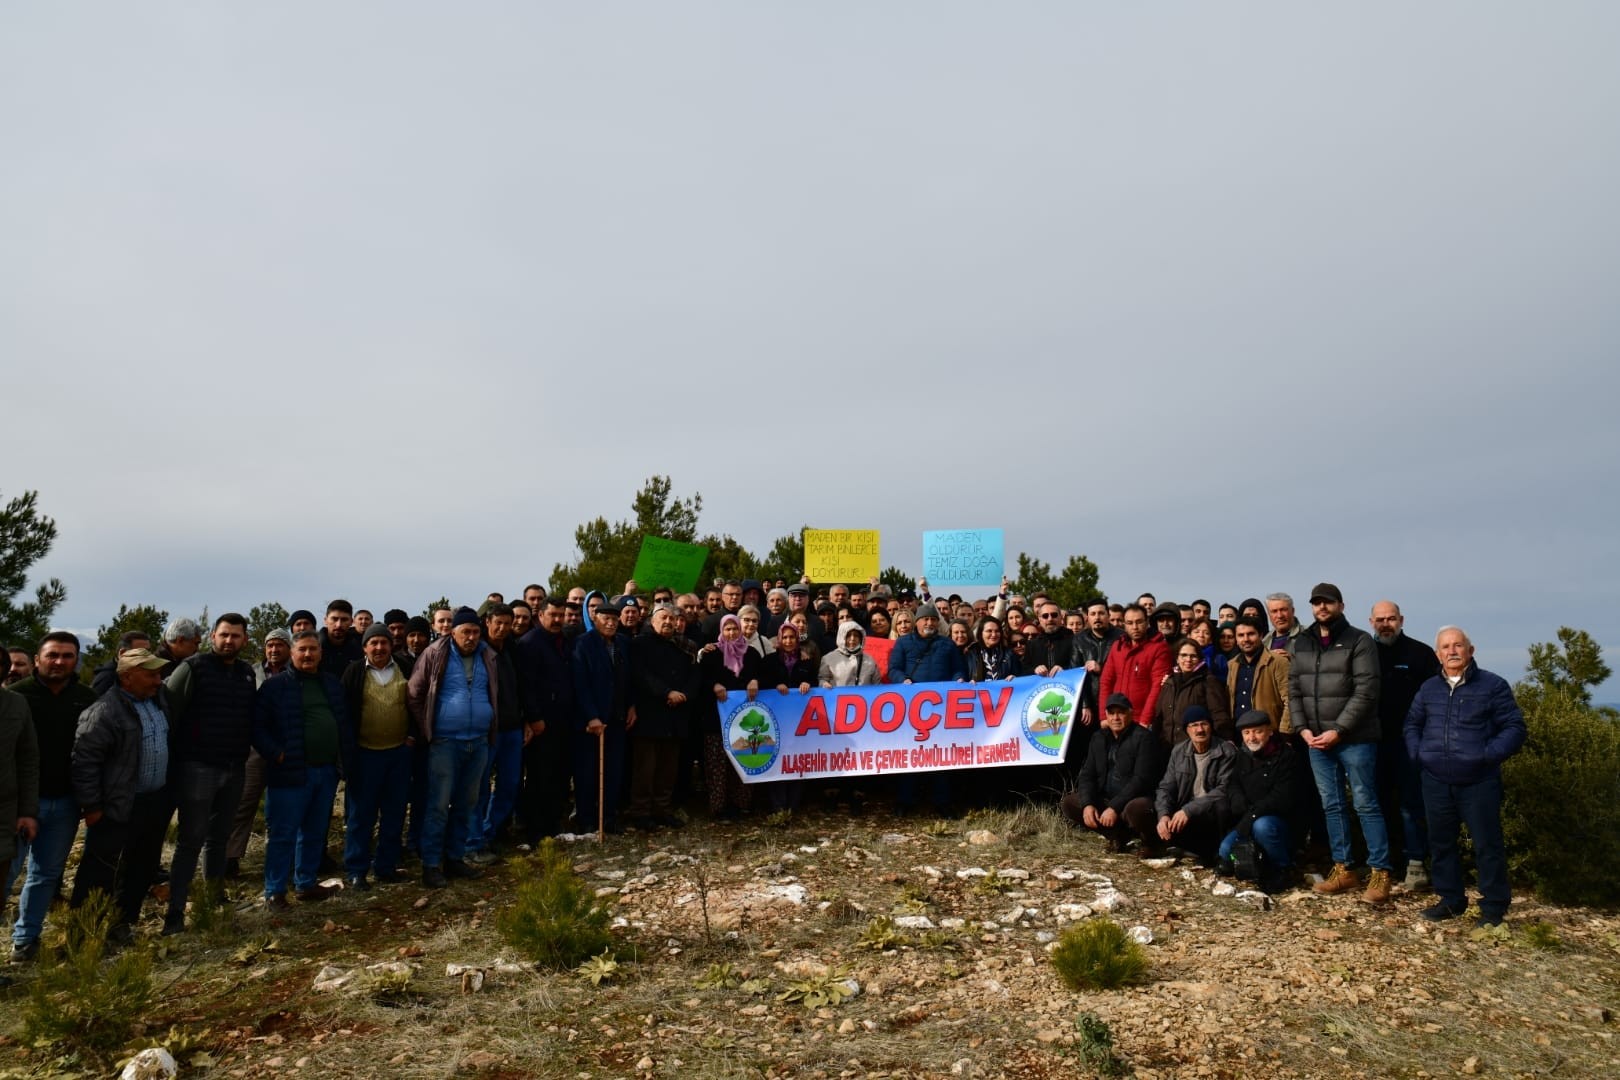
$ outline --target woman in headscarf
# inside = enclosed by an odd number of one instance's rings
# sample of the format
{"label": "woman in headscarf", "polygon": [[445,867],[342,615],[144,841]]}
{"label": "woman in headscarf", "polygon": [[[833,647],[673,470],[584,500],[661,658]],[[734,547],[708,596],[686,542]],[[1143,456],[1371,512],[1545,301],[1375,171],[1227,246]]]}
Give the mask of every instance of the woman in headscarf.
{"label": "woman in headscarf", "polygon": [[762,616],[758,608],[750,604],[744,604],[739,608],[737,615],[741,623],[744,639],[762,658],[769,655],[776,647],[774,642],[761,634]]}
{"label": "woman in headscarf", "polygon": [[713,702],[710,722],[704,738],[704,772],[710,812],[718,818],[734,819],[747,812],[751,804],[751,791],[741,780],[731,762],[727,744],[727,718],[735,703],[729,700],[733,693],[743,692],[751,702],[759,693],[761,657],[745,641],[740,618],[727,613],[720,621],[719,640],[704,647],[700,661],[701,685]]}
{"label": "woman in headscarf", "polygon": [[[772,652],[762,660],[760,674],[761,684],[768,688],[774,686],[778,694],[808,694],[818,681],[818,670],[812,666],[801,649],[799,628],[791,622],[786,622],[779,628]],[[773,811],[796,810],[801,802],[803,781],[783,780],[767,784]]]}

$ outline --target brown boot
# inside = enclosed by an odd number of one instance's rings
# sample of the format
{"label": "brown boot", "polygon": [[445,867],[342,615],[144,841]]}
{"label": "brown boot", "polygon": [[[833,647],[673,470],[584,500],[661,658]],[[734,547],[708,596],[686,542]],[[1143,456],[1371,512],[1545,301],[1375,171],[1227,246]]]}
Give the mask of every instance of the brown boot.
{"label": "brown boot", "polygon": [[1319,894],[1328,895],[1341,893],[1359,888],[1361,883],[1355,874],[1342,864],[1336,863],[1328,877],[1313,886],[1313,891]]}
{"label": "brown boot", "polygon": [[1363,902],[1371,904],[1381,904],[1389,901],[1391,890],[1391,883],[1389,871],[1375,868],[1370,873],[1365,890],[1360,898]]}

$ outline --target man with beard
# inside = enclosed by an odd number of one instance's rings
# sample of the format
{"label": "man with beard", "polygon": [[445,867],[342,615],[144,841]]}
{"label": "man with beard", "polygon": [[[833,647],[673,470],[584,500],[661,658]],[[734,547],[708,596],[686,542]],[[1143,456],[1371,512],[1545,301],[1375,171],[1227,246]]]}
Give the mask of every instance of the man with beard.
{"label": "man with beard", "polygon": [[1098,717],[1099,683],[1102,669],[1113,646],[1123,635],[1123,631],[1111,625],[1109,605],[1099,597],[1086,606],[1084,617],[1087,625],[1074,636],[1074,653],[1076,663],[1083,663],[1087,673],[1081,696],[1081,723],[1088,728]]}
{"label": "man with beard", "polygon": [[1026,646],[1023,662],[1025,672],[1039,676],[1052,676],[1074,665],[1074,634],[1064,625],[1062,608],[1054,602],[1048,599],[1040,602],[1036,616],[1039,632],[1033,635],[1026,634]]}
{"label": "man with beard", "polygon": [[[396,608],[386,612],[384,618],[384,624],[390,634],[391,654],[403,654],[409,651],[407,643],[407,634],[409,630],[410,617],[404,610]],[[365,644],[362,640],[362,651]]]}
{"label": "man with beard", "polygon": [[343,599],[335,599],[329,603],[325,616],[325,624],[319,633],[322,650],[321,671],[339,679],[351,663],[363,662],[364,656],[358,633],[355,629],[352,603]]}
{"label": "man with beard", "polygon": [[346,705],[345,718],[350,728],[344,741],[349,754],[345,762],[345,817],[344,872],[346,886],[357,891],[369,891],[372,872],[379,883],[395,883],[405,880],[400,870],[405,816],[410,792],[413,736],[407,697],[411,662],[393,657],[392,640],[385,627],[372,627],[361,638],[366,660],[347,669],[342,679]]}
{"label": "man with beard", "polygon": [[1124,815],[1127,806],[1134,800],[1151,798],[1160,775],[1158,744],[1146,727],[1132,722],[1130,700],[1119,692],[1108,698],[1100,731],[1093,738],[1075,790],[1064,794],[1059,808],[1070,824],[1101,832],[1112,852],[1122,852],[1132,835]]}
{"label": "man with beard", "polygon": [[718,641],[720,622],[726,614],[737,615],[742,605],[743,594],[740,582],[727,580],[720,588],[721,609],[706,616],[703,625],[706,643]]}
{"label": "man with beard", "polygon": [[[1214,737],[1214,726],[1207,709],[1197,705],[1188,708],[1181,719],[1188,738],[1173,748],[1154,800],[1157,819],[1154,835],[1161,844],[1172,844],[1194,854],[1202,863],[1213,865],[1218,846],[1224,832],[1229,806],[1227,789],[1238,754],[1232,743]],[[1131,808],[1126,807],[1129,821]]]}
{"label": "man with beard", "polygon": [[1302,767],[1297,763],[1295,746],[1278,735],[1270,717],[1263,711],[1251,709],[1240,717],[1237,724],[1242,746],[1228,790],[1231,814],[1235,825],[1222,842],[1219,851],[1221,873],[1238,872],[1242,869],[1230,859],[1239,842],[1249,841],[1261,855],[1255,878],[1262,891],[1272,894],[1285,890],[1291,877],[1293,837],[1296,833]]}
{"label": "man with beard", "polygon": [[1289,653],[1266,649],[1264,626],[1256,617],[1241,617],[1234,630],[1239,655],[1228,664],[1227,685],[1231,700],[1231,714],[1238,717],[1255,710],[1264,712],[1269,719],[1276,718],[1275,726],[1279,732],[1286,735],[1293,731],[1288,700]]}
{"label": "man with beard", "polygon": [[1170,652],[1162,637],[1149,627],[1147,611],[1139,604],[1127,605],[1124,616],[1124,636],[1115,643],[1107,656],[1099,682],[1099,692],[1104,701],[1115,693],[1123,693],[1131,702],[1133,715],[1137,723],[1147,726],[1155,715],[1162,686],[1171,669]]}
{"label": "man with beard", "polygon": [[181,662],[196,654],[200,648],[203,631],[196,621],[188,618],[173,619],[163,630],[163,641],[157,653],[166,662],[163,674],[166,679]]}
{"label": "man with beard", "polygon": [[1404,732],[1405,720],[1419,688],[1441,670],[1434,651],[1404,634],[1404,617],[1397,604],[1385,599],[1372,606],[1371,620],[1380,668],[1378,776],[1379,799],[1390,834],[1392,864],[1397,867],[1405,864],[1405,885],[1409,892],[1427,888],[1430,879],[1425,865],[1428,850],[1421,773],[1407,754]]}
{"label": "man with beard", "polygon": [[245,784],[245,767],[251,745],[257,683],[253,668],[239,656],[247,641],[246,618],[232,611],[217,618],[211,637],[211,651],[189,657],[165,680],[176,723],[171,741],[170,783],[178,812],[176,848],[171,865],[169,906],[164,925],[165,935],[184,932],[186,900],[202,849],[207,844],[207,859],[204,867],[205,903],[222,903],[229,836]]}
{"label": "man with beard", "polygon": [[1308,758],[1322,805],[1334,867],[1327,878],[1312,887],[1319,894],[1343,893],[1360,887],[1360,881],[1348,867],[1351,856],[1351,833],[1343,791],[1348,781],[1355,813],[1367,846],[1367,862],[1371,870],[1361,899],[1376,904],[1388,901],[1390,888],[1388,835],[1377,797],[1378,698],[1381,683],[1375,646],[1371,635],[1350,626],[1343,614],[1344,603],[1339,588],[1325,581],[1312,590],[1311,603],[1316,619],[1310,628],[1295,637],[1289,675],[1290,714],[1308,749]]}

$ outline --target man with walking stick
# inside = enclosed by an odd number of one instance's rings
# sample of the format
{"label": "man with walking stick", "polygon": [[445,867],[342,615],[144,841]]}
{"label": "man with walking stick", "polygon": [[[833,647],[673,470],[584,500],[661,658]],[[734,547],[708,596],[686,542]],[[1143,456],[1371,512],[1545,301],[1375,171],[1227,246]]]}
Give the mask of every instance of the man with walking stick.
{"label": "man with walking stick", "polygon": [[[588,821],[593,808],[597,817],[599,839],[625,831],[619,817],[627,732],[635,725],[635,710],[631,702],[630,654],[623,637],[619,633],[619,611],[611,602],[604,601],[592,615],[592,627],[576,639],[573,668],[578,721],[577,731],[595,738],[575,738],[575,830]],[[594,748],[596,758],[594,771],[589,757]]]}

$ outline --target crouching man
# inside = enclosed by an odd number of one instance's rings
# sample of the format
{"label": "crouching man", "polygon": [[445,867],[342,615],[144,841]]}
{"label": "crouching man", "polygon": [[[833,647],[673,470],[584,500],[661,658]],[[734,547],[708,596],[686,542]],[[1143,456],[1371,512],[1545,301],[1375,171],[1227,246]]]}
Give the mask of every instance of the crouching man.
{"label": "crouching man", "polygon": [[1228,791],[1238,752],[1231,743],[1215,738],[1212,718],[1204,706],[1189,706],[1181,719],[1188,738],[1174,747],[1156,794],[1157,823],[1155,833],[1159,842],[1193,854],[1200,862],[1213,866],[1229,808]]}
{"label": "crouching man", "polygon": [[[1243,747],[1237,758],[1228,790],[1231,817],[1236,823],[1220,844],[1220,870],[1257,881],[1262,890],[1272,894],[1288,888],[1292,875],[1292,841],[1299,831],[1293,818],[1298,806],[1301,765],[1291,743],[1279,735],[1270,714],[1256,708],[1241,715],[1237,725]],[[1233,858],[1246,852],[1257,858]]]}
{"label": "crouching man", "polygon": [[1121,852],[1133,835],[1124,813],[1131,801],[1141,799],[1146,811],[1148,798],[1154,791],[1160,772],[1159,744],[1148,729],[1133,722],[1129,697],[1116,691],[1107,698],[1099,734],[1090,741],[1086,758],[1077,778],[1077,788],[1064,795],[1059,808],[1070,823],[1100,832],[1106,838],[1110,851]]}

